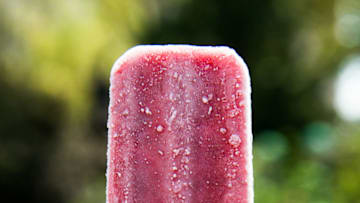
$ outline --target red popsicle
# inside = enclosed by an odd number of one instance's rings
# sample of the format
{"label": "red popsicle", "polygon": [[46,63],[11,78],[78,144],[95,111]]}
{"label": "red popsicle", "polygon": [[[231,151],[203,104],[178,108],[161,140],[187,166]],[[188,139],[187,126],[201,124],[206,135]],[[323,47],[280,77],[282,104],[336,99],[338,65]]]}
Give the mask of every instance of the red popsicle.
{"label": "red popsicle", "polygon": [[250,89],[250,80],[247,66],[234,50],[226,47],[214,47],[179,45],[145,45],[132,48],[119,58],[112,68],[111,77],[109,116],[108,124],[109,132],[108,136],[107,203],[118,203],[122,202],[131,203],[170,203],[174,202],[203,203],[253,203],[252,147]]}

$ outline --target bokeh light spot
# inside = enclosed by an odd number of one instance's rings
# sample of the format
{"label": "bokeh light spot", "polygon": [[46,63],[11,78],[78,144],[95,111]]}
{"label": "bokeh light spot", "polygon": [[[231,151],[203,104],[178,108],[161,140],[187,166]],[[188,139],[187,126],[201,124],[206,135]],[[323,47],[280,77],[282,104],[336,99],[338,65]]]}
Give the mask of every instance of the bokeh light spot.
{"label": "bokeh light spot", "polygon": [[352,48],[360,45],[360,1],[356,0],[336,0],[334,9],[335,16],[335,20],[334,33],[337,40],[341,45],[348,48]]}
{"label": "bokeh light spot", "polygon": [[274,161],[282,157],[287,153],[288,149],[288,145],[287,141],[284,136],[284,135],[277,131],[266,131],[259,134],[257,139],[255,143],[255,156],[257,156],[262,159],[266,161]]}
{"label": "bokeh light spot", "polygon": [[347,47],[354,47],[360,45],[360,15],[348,14],[342,16],[337,19],[335,29],[335,35],[340,44]]}
{"label": "bokeh light spot", "polygon": [[334,145],[334,135],[332,127],[328,124],[324,122],[316,122],[310,124],[306,126],[304,133],[304,140],[307,147],[307,148],[311,150],[312,152],[322,154],[320,153],[325,153],[330,151]]}
{"label": "bokeh light spot", "polygon": [[347,121],[360,121],[360,55],[351,59],[346,63],[341,70],[335,83],[334,102],[334,106],[336,110],[341,118]]}

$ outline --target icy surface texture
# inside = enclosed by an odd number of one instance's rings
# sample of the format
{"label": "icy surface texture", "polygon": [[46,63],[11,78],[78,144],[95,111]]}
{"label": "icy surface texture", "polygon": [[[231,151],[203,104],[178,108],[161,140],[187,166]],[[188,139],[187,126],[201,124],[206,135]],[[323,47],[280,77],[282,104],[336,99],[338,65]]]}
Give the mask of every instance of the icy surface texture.
{"label": "icy surface texture", "polygon": [[240,57],[232,49],[225,47],[209,47],[178,45],[166,46],[138,46],[131,49],[118,59],[112,70],[111,77],[109,116],[108,125],[109,130],[107,184],[107,203],[129,202],[164,203],[170,202],[217,203],[225,202],[232,203],[252,203],[253,199],[252,155],[251,150],[252,140],[250,110],[250,81],[247,67]]}

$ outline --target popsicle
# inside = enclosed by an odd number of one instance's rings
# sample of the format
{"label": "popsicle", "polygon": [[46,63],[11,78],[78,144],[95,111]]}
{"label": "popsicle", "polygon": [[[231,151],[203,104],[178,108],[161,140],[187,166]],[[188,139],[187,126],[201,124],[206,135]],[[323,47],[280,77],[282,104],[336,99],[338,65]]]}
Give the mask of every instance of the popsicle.
{"label": "popsicle", "polygon": [[253,203],[252,139],[251,124],[250,78],[246,65],[233,49],[226,47],[197,46],[183,45],[142,45],[130,49],[117,60],[112,69],[110,79],[110,99],[108,124],[107,181],[107,203],[133,202],[144,203],[169,203],[176,202],[199,203]]}

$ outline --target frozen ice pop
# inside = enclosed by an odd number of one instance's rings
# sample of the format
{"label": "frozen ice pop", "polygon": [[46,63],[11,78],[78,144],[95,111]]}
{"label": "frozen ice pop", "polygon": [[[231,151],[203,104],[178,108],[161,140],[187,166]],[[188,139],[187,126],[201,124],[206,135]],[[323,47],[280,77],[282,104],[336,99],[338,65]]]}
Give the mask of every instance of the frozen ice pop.
{"label": "frozen ice pop", "polygon": [[108,128],[107,196],[107,203],[133,202],[144,203],[169,203],[176,202],[199,203],[253,203],[253,195],[252,146],[250,86],[250,80],[247,66],[234,50],[227,47],[193,46],[187,45],[144,45],[131,48],[117,60],[112,68],[110,80],[110,98]]}

